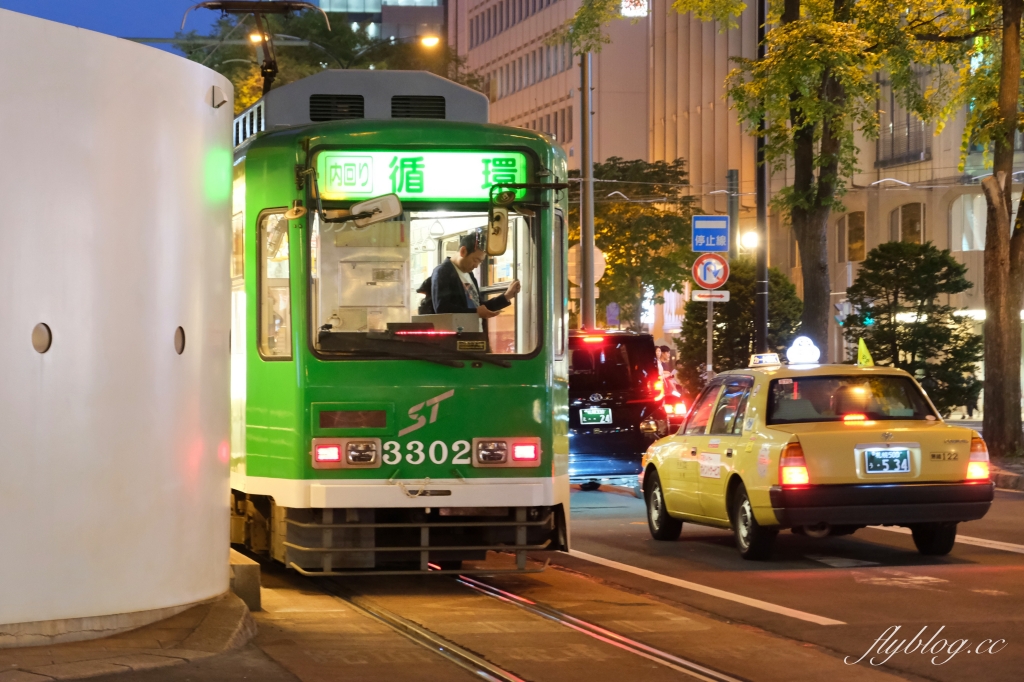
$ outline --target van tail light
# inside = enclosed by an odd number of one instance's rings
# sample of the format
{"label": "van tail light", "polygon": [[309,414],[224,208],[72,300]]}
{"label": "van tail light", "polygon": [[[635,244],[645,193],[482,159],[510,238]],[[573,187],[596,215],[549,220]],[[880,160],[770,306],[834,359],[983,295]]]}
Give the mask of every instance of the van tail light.
{"label": "van tail light", "polygon": [[785,445],[781,453],[779,467],[779,482],[783,487],[809,485],[809,477],[802,447],[798,442]]}
{"label": "van tail light", "polygon": [[534,444],[514,444],[512,456],[513,461],[524,462],[530,462],[538,460],[538,447]]}
{"label": "van tail light", "polygon": [[593,344],[598,343],[603,343],[606,337],[603,336],[583,336],[583,343],[589,343]]}
{"label": "van tail light", "polygon": [[978,437],[973,437],[971,443],[970,454],[967,472],[967,480],[988,480],[990,476],[989,456],[986,444],[982,438]]}
{"label": "van tail light", "polygon": [[324,444],[322,445],[316,445],[314,449],[314,457],[317,462],[341,462],[341,448],[340,444]]}
{"label": "van tail light", "polygon": [[653,391],[655,394],[654,400],[664,400],[665,396],[664,386],[664,382],[662,379],[658,379],[653,382],[652,387]]}

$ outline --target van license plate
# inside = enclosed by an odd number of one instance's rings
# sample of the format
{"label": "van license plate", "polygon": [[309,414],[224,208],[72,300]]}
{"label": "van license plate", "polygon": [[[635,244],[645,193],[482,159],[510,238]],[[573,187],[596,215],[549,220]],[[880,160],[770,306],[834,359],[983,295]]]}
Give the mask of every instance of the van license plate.
{"label": "van license plate", "polygon": [[601,424],[612,424],[612,410],[609,408],[582,408],[580,412],[580,420],[582,425]]}
{"label": "van license plate", "polygon": [[893,448],[889,449],[879,448],[873,448],[864,450],[867,473],[910,473],[910,450],[901,448]]}

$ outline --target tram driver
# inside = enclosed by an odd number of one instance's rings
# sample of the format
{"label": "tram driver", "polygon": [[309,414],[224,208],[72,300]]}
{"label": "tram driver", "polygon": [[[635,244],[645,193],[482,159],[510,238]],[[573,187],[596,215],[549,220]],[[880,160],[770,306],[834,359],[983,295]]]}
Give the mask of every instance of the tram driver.
{"label": "tram driver", "polygon": [[469,313],[476,312],[480,318],[487,319],[497,316],[502,309],[509,306],[521,289],[521,285],[518,279],[512,281],[504,293],[481,303],[479,286],[473,272],[482,262],[486,256],[483,244],[485,233],[483,229],[477,229],[460,238],[458,254],[447,259],[435,268],[431,277],[431,299],[435,313]]}

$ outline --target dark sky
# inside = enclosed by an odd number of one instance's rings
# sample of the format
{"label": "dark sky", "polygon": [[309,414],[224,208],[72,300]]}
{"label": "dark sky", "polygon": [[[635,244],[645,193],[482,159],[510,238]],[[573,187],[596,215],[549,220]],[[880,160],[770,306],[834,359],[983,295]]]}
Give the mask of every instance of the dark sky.
{"label": "dark sky", "polygon": [[[172,37],[179,28],[185,11],[200,0],[0,0],[0,8],[121,37]],[[220,13],[199,9],[189,13],[186,29],[206,33]],[[165,49],[174,50],[170,45],[162,45]]]}

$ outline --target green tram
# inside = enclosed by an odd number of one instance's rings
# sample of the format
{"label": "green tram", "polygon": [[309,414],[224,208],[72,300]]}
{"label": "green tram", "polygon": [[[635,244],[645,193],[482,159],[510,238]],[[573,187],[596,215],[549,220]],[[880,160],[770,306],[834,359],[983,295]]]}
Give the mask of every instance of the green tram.
{"label": "green tram", "polygon": [[[487,99],[479,93],[425,72],[326,71],[270,92],[235,120],[232,285],[232,540],[307,575],[454,571],[497,550],[501,570],[526,571],[526,551],[568,549],[566,235],[566,161],[563,152],[540,133],[487,124]],[[522,289],[497,316],[420,309],[422,284],[447,257],[460,257],[467,241],[487,254],[474,272],[481,304],[504,293],[515,279]]]}

